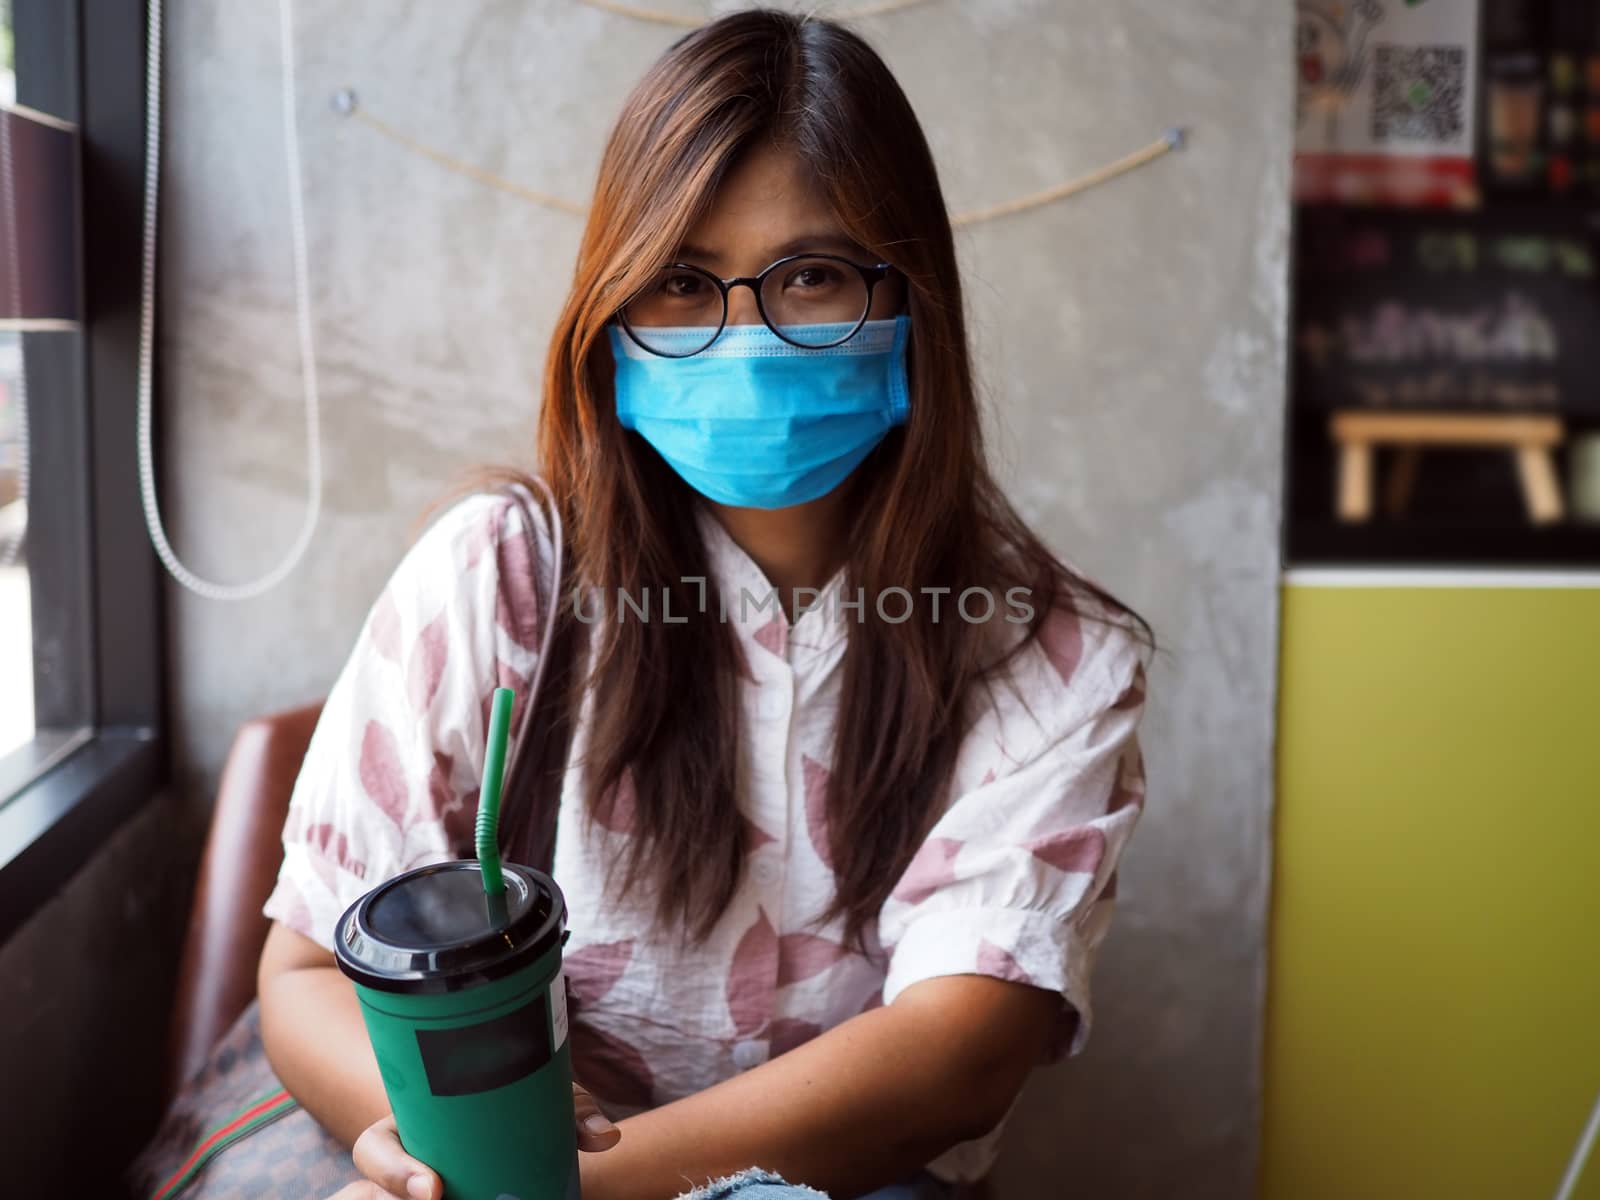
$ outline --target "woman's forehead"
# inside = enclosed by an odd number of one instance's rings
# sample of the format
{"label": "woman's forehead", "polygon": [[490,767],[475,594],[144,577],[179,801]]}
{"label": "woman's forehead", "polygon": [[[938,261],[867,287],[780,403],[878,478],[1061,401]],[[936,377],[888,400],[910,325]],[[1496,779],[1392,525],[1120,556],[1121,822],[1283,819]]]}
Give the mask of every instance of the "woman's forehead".
{"label": "woman's forehead", "polygon": [[733,260],[763,259],[761,265],[788,254],[809,250],[834,253],[859,252],[860,248],[843,230],[807,165],[790,150],[765,146],[749,151],[723,179],[706,211],[689,231],[678,248],[679,256],[719,269],[731,269]]}

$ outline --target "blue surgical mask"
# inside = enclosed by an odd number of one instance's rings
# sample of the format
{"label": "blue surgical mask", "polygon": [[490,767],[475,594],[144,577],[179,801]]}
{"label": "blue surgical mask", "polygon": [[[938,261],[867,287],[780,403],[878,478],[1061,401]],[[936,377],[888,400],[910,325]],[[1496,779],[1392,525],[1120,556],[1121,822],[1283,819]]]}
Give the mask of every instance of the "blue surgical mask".
{"label": "blue surgical mask", "polygon": [[[909,407],[906,354],[910,317],[867,321],[847,342],[823,349],[807,349],[787,343],[764,324],[728,326],[705,351],[675,359],[645,351],[617,324],[609,327],[615,370],[616,410],[623,427],[636,430],[691,487],[712,500],[735,506],[773,509],[804,503],[833,491],[893,427],[905,423]],[[706,329],[651,330],[652,343],[670,351],[704,342]]]}

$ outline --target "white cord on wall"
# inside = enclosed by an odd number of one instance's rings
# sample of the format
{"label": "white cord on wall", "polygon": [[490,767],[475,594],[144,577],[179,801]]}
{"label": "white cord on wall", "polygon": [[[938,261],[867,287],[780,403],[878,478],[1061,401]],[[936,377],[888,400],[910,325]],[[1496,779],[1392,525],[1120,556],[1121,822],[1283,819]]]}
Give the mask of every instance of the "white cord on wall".
{"label": "white cord on wall", "polygon": [[298,331],[306,421],[308,484],[305,518],[297,537],[282,561],[259,579],[243,584],[221,584],[203,579],[184,566],[169,543],[161,517],[156,488],[152,446],[152,379],[155,298],[154,291],[160,163],[162,0],[149,0],[147,63],[147,125],[138,383],[139,472],[142,502],[148,531],[160,560],[179,583],[200,596],[216,600],[245,600],[265,594],[289,575],[303,558],[319,520],[322,497],[322,472],[318,392],[310,303],[298,129],[295,107],[295,63],[292,0],[279,0],[282,101]]}

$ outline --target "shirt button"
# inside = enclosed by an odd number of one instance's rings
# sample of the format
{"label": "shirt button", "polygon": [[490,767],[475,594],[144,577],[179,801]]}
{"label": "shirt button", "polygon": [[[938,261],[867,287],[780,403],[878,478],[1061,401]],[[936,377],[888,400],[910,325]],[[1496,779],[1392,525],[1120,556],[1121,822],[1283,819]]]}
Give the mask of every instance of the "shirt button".
{"label": "shirt button", "polygon": [[752,877],[759,885],[770,888],[778,882],[779,876],[779,867],[767,857],[758,857],[752,865],[751,871]]}
{"label": "shirt button", "polygon": [[747,1070],[765,1061],[766,1057],[766,1048],[764,1043],[757,1041],[742,1041],[735,1044],[732,1051],[732,1055],[735,1065],[741,1070]]}

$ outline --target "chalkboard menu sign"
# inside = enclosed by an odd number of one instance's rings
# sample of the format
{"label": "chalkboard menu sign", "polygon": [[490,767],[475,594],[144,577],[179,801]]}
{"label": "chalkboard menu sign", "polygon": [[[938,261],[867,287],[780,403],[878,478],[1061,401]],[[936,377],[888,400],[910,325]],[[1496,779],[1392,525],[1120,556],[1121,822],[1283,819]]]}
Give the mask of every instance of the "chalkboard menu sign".
{"label": "chalkboard menu sign", "polygon": [[1410,212],[1309,207],[1298,210],[1296,233],[1295,404],[1320,409],[1528,413],[1600,417],[1600,243],[1593,215],[1580,211]]}

